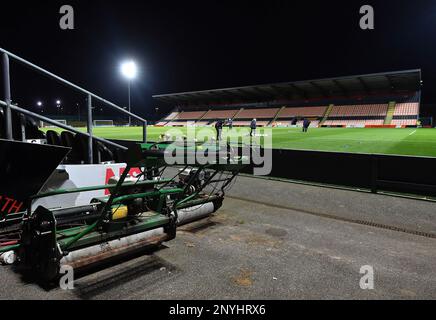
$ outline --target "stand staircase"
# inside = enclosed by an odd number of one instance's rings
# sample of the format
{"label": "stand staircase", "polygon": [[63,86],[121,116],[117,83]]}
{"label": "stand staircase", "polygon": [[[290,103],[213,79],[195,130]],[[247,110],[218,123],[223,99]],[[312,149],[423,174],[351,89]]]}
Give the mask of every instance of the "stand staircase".
{"label": "stand staircase", "polygon": [[325,113],[320,123],[319,122],[319,127],[321,127],[327,120],[334,106],[334,104],[330,104]]}
{"label": "stand staircase", "polygon": [[393,117],[395,110],[396,102],[390,102],[389,105],[388,110],[384,123],[384,125],[391,125],[393,118]]}

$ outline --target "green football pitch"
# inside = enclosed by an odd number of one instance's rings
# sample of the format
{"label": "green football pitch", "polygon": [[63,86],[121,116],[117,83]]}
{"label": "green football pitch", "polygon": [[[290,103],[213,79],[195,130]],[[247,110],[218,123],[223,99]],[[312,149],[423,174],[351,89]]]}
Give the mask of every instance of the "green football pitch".
{"label": "green football pitch", "polygon": [[[355,153],[365,153],[399,155],[429,156],[436,157],[436,129],[356,129],[334,128],[317,128],[310,129],[308,133],[301,132],[301,129],[293,128],[269,128],[265,129],[258,129],[258,134],[272,136],[272,147],[280,149],[289,149],[346,152]],[[128,140],[142,140],[142,127],[98,127],[94,129],[94,134],[102,138]],[[177,134],[182,135],[186,134],[186,128],[148,127],[148,140],[153,141],[157,141],[161,135],[171,130]],[[225,127],[223,135],[240,136],[247,134],[247,128],[243,129],[235,128],[230,131]],[[196,133],[201,134],[200,128],[196,128]],[[207,128],[212,132],[213,128]],[[86,131],[83,127],[81,130]]]}

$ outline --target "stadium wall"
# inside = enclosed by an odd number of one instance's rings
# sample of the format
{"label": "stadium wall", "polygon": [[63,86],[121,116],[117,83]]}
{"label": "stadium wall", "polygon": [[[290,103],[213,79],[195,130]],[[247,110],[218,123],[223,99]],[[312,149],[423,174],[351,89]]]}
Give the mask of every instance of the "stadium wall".
{"label": "stadium wall", "polygon": [[[379,155],[325,152],[272,149],[273,164],[271,173],[268,177],[286,179],[330,185],[347,187],[357,189],[363,189],[377,193],[381,191],[432,197],[436,197],[436,173],[434,169],[436,165],[436,158]],[[253,174],[253,165],[244,171],[244,173]],[[260,149],[261,155],[265,151]]]}

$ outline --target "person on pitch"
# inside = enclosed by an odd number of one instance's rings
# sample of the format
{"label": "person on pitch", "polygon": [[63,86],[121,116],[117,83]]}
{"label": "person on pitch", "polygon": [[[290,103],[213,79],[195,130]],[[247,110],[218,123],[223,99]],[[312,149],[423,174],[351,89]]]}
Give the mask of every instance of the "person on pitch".
{"label": "person on pitch", "polygon": [[257,123],[257,119],[253,119],[251,122],[250,126],[251,130],[250,135],[252,137],[256,135]]}
{"label": "person on pitch", "polygon": [[311,123],[310,120],[309,121],[306,117],[303,121],[303,132],[307,133]]}
{"label": "person on pitch", "polygon": [[224,123],[222,120],[218,120],[215,124],[216,134],[216,140],[219,141],[221,140],[222,135],[222,131]]}

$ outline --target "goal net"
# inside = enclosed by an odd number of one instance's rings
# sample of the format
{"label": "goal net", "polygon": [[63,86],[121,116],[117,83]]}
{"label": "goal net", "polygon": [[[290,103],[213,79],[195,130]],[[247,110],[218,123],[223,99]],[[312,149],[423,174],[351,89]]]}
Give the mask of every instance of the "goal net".
{"label": "goal net", "polygon": [[114,125],[114,121],[112,120],[94,120],[93,123],[95,127],[113,127]]}
{"label": "goal net", "polygon": [[[56,126],[50,123],[49,123],[42,121],[40,123],[40,127],[43,128],[56,128]],[[61,124],[66,125],[67,125],[67,120],[53,120]]]}

